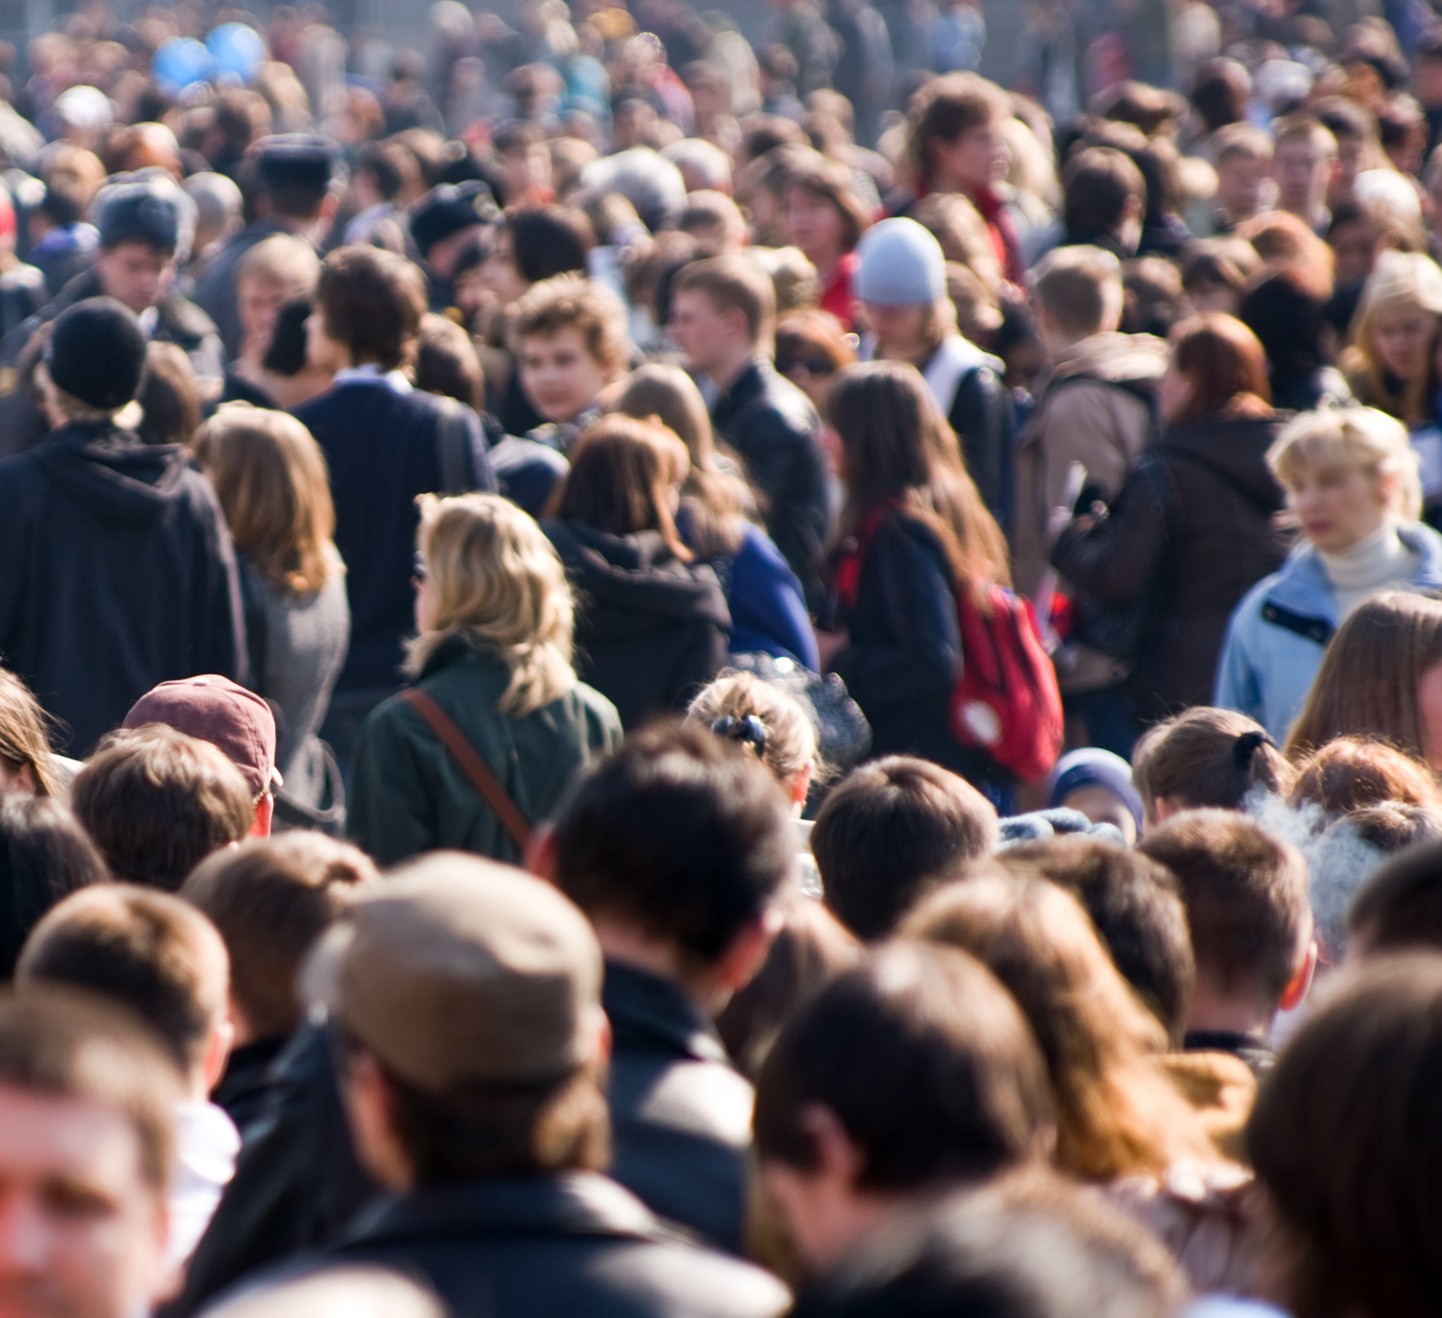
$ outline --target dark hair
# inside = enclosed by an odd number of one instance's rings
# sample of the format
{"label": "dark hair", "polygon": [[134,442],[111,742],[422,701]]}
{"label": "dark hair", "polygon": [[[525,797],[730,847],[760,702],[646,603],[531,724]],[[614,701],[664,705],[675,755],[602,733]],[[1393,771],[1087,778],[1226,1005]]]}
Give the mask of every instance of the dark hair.
{"label": "dark hair", "polygon": [[455,399],[479,413],[485,407],[485,376],[474,342],[464,328],[442,315],[428,312],[421,320],[414,371],[414,385],[420,390]]}
{"label": "dark hair", "polygon": [[1217,414],[1242,415],[1267,415],[1270,411],[1270,390],[1265,352],[1259,340],[1244,323],[1232,316],[1221,313],[1208,313],[1190,318],[1177,326],[1171,337],[1173,369],[1186,378],[1193,390],[1180,415],[1170,419],[1173,426]]}
{"label": "dark hair", "polygon": [[184,1071],[199,1065],[215,1024],[225,1012],[228,979],[224,946],[208,919],[173,894],[121,884],[103,884],[84,889],[53,908],[37,926],[16,964],[16,982],[59,984],[94,993],[131,1009],[152,1028]]}
{"label": "dark hair", "polygon": [[557,275],[571,272],[586,274],[588,269],[588,253],[592,243],[584,218],[571,208],[556,204],[514,209],[506,213],[502,225],[510,240],[512,262],[527,284],[534,284]]}
{"label": "dark hair", "polygon": [[1239,812],[1219,810],[1199,810],[1180,814],[1143,838],[1137,850],[1168,868],[1177,877],[1186,909],[1199,982],[1206,982],[1214,992],[1249,995],[1270,1012],[1276,1009],[1294,973],[1312,927],[1306,862],[1294,846],[1271,837]]}
{"label": "dark hair", "polygon": [[305,956],[320,935],[348,905],[357,885],[380,877],[373,862],[358,847],[315,833],[292,831],[276,837],[248,839],[237,848],[219,851],[195,868],[178,893],[208,917],[221,935],[231,961],[231,993],[256,1040],[290,1035],[302,1019],[295,984]]}
{"label": "dark hair", "polygon": [[932,148],[937,142],[951,143],[968,131],[1005,121],[1011,114],[1010,100],[1003,89],[974,73],[963,72],[946,74],[929,80],[913,96],[907,110],[907,160],[919,183],[929,185],[932,169]]}
{"label": "dark hair", "polygon": [[47,798],[10,793],[0,794],[0,891],[4,891],[0,922],[0,981],[8,982],[13,976],[16,961],[27,936],[49,909],[72,892],[110,878],[100,854],[69,811]]}
{"label": "dark hair", "polygon": [[846,253],[854,250],[863,232],[869,227],[870,217],[860,196],[851,170],[844,163],[813,154],[805,159],[787,180],[786,191],[799,189],[832,206],[841,219],[843,227],[841,246]]}
{"label": "dark hair", "polygon": [[56,177],[48,181],[38,209],[56,227],[67,228],[77,224],[83,219],[87,204],[85,189],[77,180],[67,177]]}
{"label": "dark hair", "polygon": [[398,368],[410,360],[428,302],[424,278],[416,264],[394,253],[367,246],[349,246],[330,253],[323,264],[314,296],[315,307],[323,316],[327,334],[348,348],[357,363],[374,362],[385,370]]}
{"label": "dark hair", "polygon": [[1325,363],[1325,353],[1322,341],[1324,298],[1308,286],[1316,280],[1289,268],[1277,269],[1259,280],[1243,298],[1237,316],[1253,331],[1266,353],[1273,397],[1284,393],[1291,384],[1307,379]]}
{"label": "dark hair", "polygon": [[926,760],[893,755],[859,767],[829,793],[811,832],[811,847],[820,871],[826,904],[853,933],[867,941],[886,937],[916,900],[937,883],[951,877],[967,860],[989,853],[996,844],[999,832],[995,808],[964,779]]}
{"label": "dark hair", "polygon": [[1172,1044],[1180,1044],[1194,987],[1196,970],[1186,912],[1176,876],[1149,856],[1086,837],[1068,836],[1011,846],[992,861],[1008,871],[1042,877],[1070,891],[1081,902],[1118,970],[1166,1029]]}
{"label": "dark hair", "polygon": [[1127,154],[1112,147],[1095,146],[1082,148],[1068,162],[1063,175],[1063,225],[1068,242],[1087,242],[1113,235],[1126,214],[1128,204],[1134,197],[1138,204],[1138,219],[1146,207],[1147,191],[1141,171]]}
{"label": "dark hair", "polygon": [[202,388],[190,359],[180,346],[171,342],[152,341],[147,345],[145,369],[136,398],[144,413],[136,430],[148,445],[186,445],[192,440],[200,426],[203,416]]}
{"label": "dark hair", "polygon": [[1052,1121],[1050,1088],[1043,1059],[1018,1006],[998,981],[973,958],[951,949],[899,942],[878,950],[861,965],[837,976],[784,1026],[764,1064],[757,1084],[754,1130],[759,1160],[812,1170],[819,1154],[804,1119],[806,1108],[820,1103],[831,1110],[860,1152],[857,1187],[890,1194],[985,1179],[1042,1153],[1041,1139]]}
{"label": "dark hair", "polygon": [[587,915],[617,918],[677,945],[685,955],[706,966],[717,961],[747,926],[761,917],[794,868],[794,835],[782,795],[773,777],[752,755],[699,728],[666,723],[637,732],[585,774],[555,823],[555,882]]}
{"label": "dark hair", "polygon": [[254,805],[244,776],[216,747],[161,724],[108,734],[77,775],[72,788],[73,810],[118,879],[174,891],[194,866],[217,848],[246,837],[254,822]]}
{"label": "dark hair", "polygon": [[1199,705],[1151,728],[1139,740],[1133,752],[1133,780],[1151,817],[1158,798],[1167,798],[1183,808],[1212,807],[1239,810],[1249,794],[1258,789],[1275,794],[1286,794],[1293,782],[1293,770],[1259,724],[1240,712]]}
{"label": "dark hair", "polygon": [[1295,1318],[1397,1318],[1434,1313],[1442,1284],[1442,1219],[1436,1211],[1438,1165],[1442,1165],[1442,1128],[1436,1120],[1435,1101],[1442,1070],[1442,961],[1432,953],[1391,957],[1353,973],[1299,1026],[1262,1085],[1246,1132],[1250,1159],[1283,1233],[1279,1254],[1288,1266],[1279,1300]]}
{"label": "dark hair", "polygon": [[1209,134],[1225,126],[1244,121],[1252,87],[1252,80],[1244,64],[1232,58],[1214,58],[1201,65],[1195,76],[1189,98],[1192,106]]}
{"label": "dark hair", "polygon": [[261,361],[264,368],[286,378],[293,378],[305,368],[307,352],[306,322],[312,312],[314,304],[311,297],[305,296],[286,303],[278,313],[270,342]]}
{"label": "dark hair", "polygon": [[1347,921],[1350,943],[1367,955],[1411,949],[1442,951],[1442,842],[1426,842],[1408,849],[1384,863],[1358,891],[1348,912]]}
{"label": "dark hair", "polygon": [[419,179],[419,169],[410,153],[396,142],[371,142],[364,143],[358,154],[355,172],[368,174],[374,182],[377,195],[384,201],[394,201],[400,196],[409,174]]}

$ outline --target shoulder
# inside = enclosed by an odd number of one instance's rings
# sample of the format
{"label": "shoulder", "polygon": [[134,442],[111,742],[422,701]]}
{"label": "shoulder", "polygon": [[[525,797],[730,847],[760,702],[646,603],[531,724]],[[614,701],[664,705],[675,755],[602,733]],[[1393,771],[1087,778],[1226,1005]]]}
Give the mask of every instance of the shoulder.
{"label": "shoulder", "polygon": [[619,741],[621,733],[621,723],[619,713],[611,700],[593,687],[578,680],[567,697],[572,701],[592,728],[604,736],[608,745],[613,741]]}
{"label": "shoulder", "polygon": [[197,341],[219,333],[213,319],[195,303],[182,294],[173,293],[162,302],[160,312],[168,329],[178,336],[190,341]]}

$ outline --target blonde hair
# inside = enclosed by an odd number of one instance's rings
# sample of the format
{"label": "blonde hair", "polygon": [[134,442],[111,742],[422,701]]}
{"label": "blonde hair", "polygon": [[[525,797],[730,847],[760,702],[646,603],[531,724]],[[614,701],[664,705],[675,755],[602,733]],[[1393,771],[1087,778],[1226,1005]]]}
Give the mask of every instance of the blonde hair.
{"label": "blonde hair", "polygon": [[786,783],[803,769],[815,766],[817,757],[817,734],[810,715],[796,698],[751,673],[728,669],[722,672],[697,694],[686,713],[687,722],[711,728],[721,719],[729,717],[739,721],[751,716],[759,720],[765,732],[764,747],[754,747],[759,759],[778,781]]}
{"label": "blonde hair", "polygon": [[1435,378],[1431,364],[1442,323],[1442,272],[1428,255],[1387,250],[1378,256],[1376,266],[1366,283],[1353,325],[1351,343],[1343,363],[1356,391],[1370,400],[1388,399],[1387,372],[1375,349],[1375,337],[1380,319],[1398,313],[1420,313],[1431,320],[1430,342],[1426,356],[1415,378],[1404,385],[1400,418],[1409,425],[1419,425],[1432,409]]}
{"label": "blonde hair", "polygon": [[97,408],[62,389],[55,383],[43,361],[35,367],[34,380],[44,398],[69,423],[109,423],[121,429],[134,430],[143,418],[143,410],[139,402],[133,399],[114,409]]}
{"label": "blonde hair", "polygon": [[416,541],[436,596],[435,626],[410,642],[404,667],[408,675],[417,676],[436,649],[452,636],[464,636],[498,656],[510,671],[511,681],[496,706],[503,713],[520,718],[554,701],[574,687],[576,679],[572,664],[574,616],[573,596],[560,557],[535,521],[502,496],[476,493],[444,498],[423,494],[417,501],[422,517]]}
{"label": "blonde hair", "polygon": [[1398,481],[1393,510],[1402,520],[1414,521],[1421,515],[1422,496],[1417,457],[1411,446],[1407,430],[1401,422],[1372,407],[1329,408],[1299,415],[1285,426],[1267,454],[1267,462],[1278,480],[1291,492],[1304,468],[1358,470],[1379,479],[1394,475]]}
{"label": "blonde hair", "polygon": [[319,278],[321,263],[310,242],[291,234],[277,233],[263,240],[250,249],[238,263],[236,280],[256,279],[299,289],[302,294],[313,293]]}

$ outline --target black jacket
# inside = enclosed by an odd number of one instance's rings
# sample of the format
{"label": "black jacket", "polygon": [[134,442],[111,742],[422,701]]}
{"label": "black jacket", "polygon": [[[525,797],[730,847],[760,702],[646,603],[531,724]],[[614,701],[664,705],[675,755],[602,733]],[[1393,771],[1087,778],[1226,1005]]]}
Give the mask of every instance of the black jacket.
{"label": "black jacket", "polygon": [[986,506],[1004,529],[1009,525],[1014,503],[1013,480],[1015,428],[1015,411],[1012,398],[1003,381],[991,366],[983,364],[963,374],[949,403],[945,407],[948,421],[960,442],[966,465]]}
{"label": "black jacket", "polygon": [[144,446],[135,434],[102,424],[70,424],[49,434],[36,448],[0,463],[0,660],[27,681],[45,708],[70,727],[69,752],[83,755],[105,733],[118,726],[136,699],[161,681],[212,672],[245,681],[247,662],[239,578],[233,546],[211,485],[177,446]]}
{"label": "black jacket", "polygon": [[575,639],[577,675],[613,701],[627,730],[655,716],[683,710],[688,700],[725,665],[730,617],[719,581],[709,566],[679,562],[655,531],[624,536],[607,535],[575,520],[549,519],[541,524],[560,554],[577,597]]}
{"label": "black jacket", "polygon": [[1230,616],[1249,588],[1282,565],[1290,542],[1279,521],[1286,497],[1264,460],[1280,425],[1275,418],[1229,418],[1212,416],[1169,430],[1146,450],[1114,501],[1110,515],[1085,534],[1074,526],[1066,529],[1053,547],[1052,562],[1073,587],[1107,605],[1120,608],[1151,595],[1150,616],[1128,686],[1143,721],[1165,718],[1185,706],[1211,703],[1216,668]]}
{"label": "black jacket", "polygon": [[613,1130],[613,1176],[662,1217],[678,1223],[731,1252],[742,1253],[746,1197],[746,1167],[753,1099],[752,1086],[734,1069],[712,1024],[676,984],[639,970],[608,961],[602,1000],[613,1031],[613,1053],[608,1084]]}
{"label": "black jacket", "polygon": [[593,1173],[522,1177],[427,1187],[367,1209],[323,1262],[350,1265],[374,1262],[428,1282],[455,1318],[771,1318],[787,1308],[787,1291],[774,1277],[747,1263],[702,1248],[668,1232],[633,1196],[609,1179]]}
{"label": "black jacket", "polygon": [[224,1073],[212,1093],[211,1100],[224,1110],[244,1137],[249,1126],[265,1113],[272,1087],[270,1076],[271,1068],[288,1043],[288,1038],[281,1036],[254,1041],[234,1048],[229,1055]]}
{"label": "black jacket", "polygon": [[798,388],[776,373],[770,362],[757,361],[749,365],[712,407],[712,420],[719,435],[743,458],[750,480],[766,499],[765,527],[802,584],[812,608],[820,603],[822,555],[830,530],[825,461],[819,442],[820,421],[810,402]]}

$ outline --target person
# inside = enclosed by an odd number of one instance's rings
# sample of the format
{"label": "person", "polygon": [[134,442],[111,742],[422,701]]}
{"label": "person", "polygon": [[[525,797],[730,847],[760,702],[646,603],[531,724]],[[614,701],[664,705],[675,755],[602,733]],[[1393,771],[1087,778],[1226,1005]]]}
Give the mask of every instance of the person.
{"label": "person", "polygon": [[1078,145],[1066,159],[1063,180],[1060,246],[1090,246],[1110,253],[1122,261],[1138,257],[1149,199],[1145,178],[1130,154],[1110,145]]}
{"label": "person", "polygon": [[686,721],[749,748],[774,776],[798,817],[819,770],[816,729],[802,701],[751,673],[725,670],[698,693],[687,708]]}
{"label": "person", "polygon": [[776,294],[769,278],[748,258],[740,254],[699,260],[685,267],[672,281],[669,329],[691,372],[705,377],[715,392],[710,411],[716,431],[745,461],[747,475],[764,499],[766,529],[802,584],[809,605],[815,607],[821,598],[821,555],[830,527],[823,453],[819,447],[820,421],[806,396],[776,373],[772,361]]}
{"label": "person", "polygon": [[682,368],[653,362],[630,372],[609,402],[610,410],[641,419],[655,418],[685,443],[690,460],[677,513],[677,528],[688,547],[715,570],[723,585],[731,621],[727,650],[732,654],[765,653],[793,660],[814,673],[820,665],[801,584],[765,531],[751,519],[755,500],[733,461],[719,453],[709,413],[699,389]]}
{"label": "person", "polygon": [[204,1318],[444,1318],[444,1311],[432,1292],[394,1270],[370,1266],[337,1266],[318,1269],[308,1274],[247,1288],[204,1309]]}
{"label": "person", "polygon": [[[423,500],[417,544],[416,639],[409,645],[406,669],[418,693],[434,704],[488,769],[528,831],[552,816],[578,772],[620,741],[621,723],[610,701],[578,680],[573,665],[574,605],[562,562],[536,523],[500,496],[479,494]],[[348,831],[383,866],[437,848],[461,850],[518,862],[526,849],[438,729],[434,716],[405,692],[379,705],[360,730]]]}
{"label": "person", "polygon": [[1232,234],[1237,227],[1263,210],[1273,158],[1274,142],[1265,130],[1248,123],[1237,121],[1221,127],[1211,137],[1212,156],[1217,176],[1217,186],[1213,207],[1213,231],[1220,235]]}
{"label": "person", "polygon": [[1438,899],[1442,887],[1437,880],[1442,868],[1442,842],[1436,839],[1407,849],[1375,870],[1355,893],[1346,914],[1346,953],[1350,962],[1363,962],[1408,951],[1434,951],[1442,947],[1442,903]]}
{"label": "person", "polygon": [[160,723],[108,734],[76,776],[72,790],[72,808],[117,879],[174,891],[197,863],[212,852],[251,836],[256,820],[256,805],[244,774],[216,746]]}
{"label": "person", "polygon": [[1353,402],[1345,377],[1331,363],[1323,315],[1331,286],[1330,266],[1323,254],[1310,253],[1317,265],[1288,262],[1255,279],[1239,303],[1236,314],[1258,338],[1266,352],[1271,401],[1279,411],[1304,412],[1323,407],[1345,407]]}
{"label": "person", "polygon": [[1238,812],[1197,809],[1176,817],[1147,835],[1138,849],[1177,877],[1184,902],[1196,966],[1196,978],[1182,1047],[1190,1051],[1221,1051],[1237,1056],[1259,1073],[1271,1064],[1270,1028],[1277,1012],[1295,1009],[1307,996],[1317,959],[1305,859],[1293,845],[1270,837]]}
{"label": "person", "polygon": [[48,797],[65,797],[75,765],[53,754],[50,743],[51,723],[34,695],[20,678],[4,667],[0,667],[0,796],[13,792]]}
{"label": "person", "polygon": [[181,885],[178,895],[208,918],[224,941],[230,967],[227,1011],[235,1033],[224,1071],[213,1087],[212,1100],[229,1115],[242,1134],[264,1112],[272,1087],[269,1069],[302,1022],[302,1003],[295,990],[299,972],[312,946],[367,885],[380,877],[373,863],[355,847],[314,832],[293,831],[272,839],[250,839],[233,849],[223,849],[200,863]]}
{"label": "person", "polygon": [[607,957],[603,1003],[615,1037],[608,1089],[613,1131],[613,1175],[654,1211],[735,1253],[742,1250],[752,1089],[730,1064],[711,1023],[715,1012],[759,969],[776,926],[772,908],[793,874],[794,837],[782,792],[755,758],[704,729],[663,724],[636,733],[584,776],[537,854],[535,866],[588,915]]}
{"label": "person", "polygon": [[1341,623],[1369,598],[1388,588],[1423,590],[1442,585],[1442,538],[1415,520],[1422,506],[1416,461],[1401,423],[1371,408],[1329,409],[1295,418],[1282,431],[1267,457],[1300,520],[1304,543],[1278,572],[1264,579],[1243,598],[1230,622],[1219,665],[1214,703],[1253,716],[1275,741],[1283,741],[1316,675],[1326,646]]}
{"label": "person", "polygon": [[41,309],[47,299],[47,293],[44,274],[37,266],[21,260],[16,251],[19,233],[15,206],[8,192],[0,199],[0,339],[13,331]]}
{"label": "person", "polygon": [[1316,806],[1325,822],[1385,803],[1442,810],[1442,782],[1425,761],[1376,734],[1335,736],[1317,748],[1297,757],[1296,777],[1287,799],[1293,807]]}
{"label": "person", "polygon": [[1343,358],[1351,391],[1358,404],[1377,408],[1415,428],[1432,417],[1438,385],[1434,363],[1442,327],[1442,272],[1429,256],[1419,253],[1388,251],[1380,254],[1362,292],[1352,325],[1351,346]]}
{"label": "person", "polygon": [[173,895],[114,883],[83,888],[54,907],[36,926],[16,965],[16,982],[22,1003],[33,985],[63,987],[98,995],[133,1012],[155,1031],[183,1077],[183,1096],[175,1109],[175,1166],[168,1192],[168,1259],[173,1269],[182,1269],[205,1228],[233,1171],[240,1141],[232,1121],[206,1097],[222,1074],[233,1034],[227,1012],[228,958],[219,934],[199,912]]}
{"label": "person", "polygon": [[692,695],[724,665],[730,616],[713,568],[697,560],[677,532],[673,509],[688,464],[685,449],[677,437],[659,425],[614,414],[601,417],[584,431],[573,452],[571,469],[553,498],[542,526],[560,556],[573,591],[582,602],[577,624],[578,675],[614,703],[624,728],[630,729],[661,713],[682,711]]}
{"label": "person", "polygon": [[337,1062],[358,1155],[390,1193],[320,1256],[327,1262],[386,1264],[425,1280],[452,1311],[520,1315],[695,1313],[753,1318],[779,1314],[788,1303],[784,1287],[755,1267],[669,1235],[635,1198],[602,1174],[608,1118],[602,1089],[606,1041],[600,948],[584,917],[563,895],[538,879],[478,858],[441,853],[404,867],[360,898],[316,950],[304,974],[309,997],[330,1011],[344,1040]]}
{"label": "person", "polygon": [[1000,840],[996,810],[967,781],[929,761],[905,756],[887,756],[858,767],[827,794],[810,836],[826,905],[848,929],[864,942],[880,942],[892,934],[903,915],[926,893],[970,859],[990,854]]}
{"label": "person", "polygon": [[237,353],[226,365],[221,401],[245,401],[262,408],[293,405],[304,399],[294,396],[288,380],[265,365],[282,311],[288,305],[313,296],[321,264],[311,244],[299,236],[276,232],[247,251],[236,265],[236,293],[237,315],[242,337]]}
{"label": "person", "polygon": [[857,190],[851,171],[841,162],[818,156],[806,158],[788,177],[784,198],[784,224],[787,243],[798,248],[815,267],[820,284],[819,308],[835,317],[848,330],[852,329],[855,316],[854,282],[858,264],[856,246],[871,222]]}
{"label": "person", "polygon": [[1306,114],[1284,116],[1272,129],[1273,152],[1272,174],[1276,187],[1278,209],[1297,217],[1316,233],[1321,233],[1329,222],[1328,194],[1338,169],[1338,144],[1333,134],[1319,119]]}
{"label": "person", "polygon": [[350,645],[321,734],[333,748],[343,768],[350,764],[360,723],[368,712],[399,687],[404,638],[412,626],[410,567],[418,516],[413,500],[420,493],[495,489],[479,423],[474,413],[453,402],[415,391],[401,369],[411,362],[425,305],[425,285],[418,269],[399,255],[355,246],[331,252],[323,265],[307,330],[309,360],[334,372],[332,388],[294,411],[319,444],[328,464],[336,516],[335,543],[347,568],[346,583],[351,615]]}
{"label": "person", "polygon": [[846,502],[841,519],[839,551],[833,561],[833,599],[820,640],[823,666],[840,675],[871,725],[874,753],[918,755],[963,775],[984,793],[1006,793],[1013,784],[1011,775],[978,747],[965,745],[952,733],[951,696],[963,662],[957,596],[966,591],[977,610],[990,611],[989,588],[1010,583],[1005,540],[966,470],[955,440],[918,371],[907,363],[875,362],[848,368],[837,381],[829,401],[829,419],[839,438]]}
{"label": "person", "polygon": [[1131,766],[1119,756],[1100,748],[1084,747],[1066,753],[1058,761],[1048,781],[1047,810],[1068,809],[1081,813],[1091,824],[1107,824],[1116,828],[1126,846],[1133,846],[1143,825],[1144,807],[1132,780]]}
{"label": "person", "polygon": [[[284,818],[313,821],[328,801],[333,808],[344,795],[328,751],[318,735],[348,648],[350,624],[344,565],[334,544],[335,514],[324,456],[303,423],[283,413],[243,405],[223,406],[197,433],[192,452],[211,480],[235,542],[244,602],[252,688],[276,710],[277,743],[274,761],[282,782],[278,799]],[[246,262],[265,249],[262,243],[246,257]]]}
{"label": "person", "polygon": [[1089,512],[1062,531],[1053,544],[1049,561],[1074,590],[1103,608],[1134,610],[1140,632],[1125,685],[1136,719],[1144,725],[1210,699],[1228,621],[1240,600],[1259,580],[1282,567],[1289,541],[1277,524],[1286,496],[1265,460],[1282,424],[1270,408],[1264,353],[1254,335],[1234,317],[1214,313],[1184,321],[1172,334],[1170,363],[1157,388],[1162,433],[1147,445],[1123,482],[1107,517],[1099,520]]}
{"label": "person", "polygon": [[145,338],[133,313],[111,298],[78,302],[55,320],[39,373],[52,432],[35,449],[0,463],[0,607],[0,656],[35,692],[47,712],[70,728],[70,746],[83,753],[120,722],[138,694],[167,679],[208,671],[239,679],[246,676],[245,635],[233,545],[211,486],[178,448],[144,446],[129,425],[145,359]]}
{"label": "person", "polygon": [[870,333],[862,344],[862,358],[910,362],[924,375],[929,391],[959,441],[966,465],[987,507],[1004,527],[1012,516],[1014,421],[1012,399],[1004,383],[1005,366],[964,337],[957,328],[956,310],[948,294],[944,257],[939,241],[913,219],[897,218],[882,221],[864,235],[859,246],[855,288]]}
{"label": "person", "polygon": [[[1277,1222],[1277,1239],[1269,1260],[1278,1271],[1276,1295],[1294,1315],[1352,1313],[1361,1318],[1426,1311],[1442,1275],[1442,1242],[1436,1239],[1428,1209],[1438,1157],[1435,1128],[1426,1115],[1433,1079],[1442,1056],[1438,1027],[1442,997],[1442,966],[1433,955],[1392,956],[1349,977],[1298,1027],[1260,1091],[1248,1131],[1248,1150]],[[1363,1210],[1369,1194],[1376,1195],[1375,1205]]]}
{"label": "person", "polygon": [[[36,987],[19,996],[9,992],[0,998],[0,1171],[6,1228],[0,1239],[0,1282],[18,1309],[86,1318],[124,1318],[149,1311],[164,1295],[171,1276],[166,1260],[167,1197],[175,1150],[175,1112],[182,1093],[178,1068],[146,1025],[117,1005],[55,988]],[[74,1211],[77,1194],[88,1208],[82,1215]]]}
{"label": "person", "polygon": [[459,259],[467,245],[496,213],[495,200],[489,188],[482,182],[472,181],[467,183],[438,185],[414,203],[408,218],[408,232],[427,278],[429,310],[443,312],[455,305],[454,277]]}
{"label": "person", "polygon": [[1016,1168],[1045,1160],[1054,1134],[1054,1117],[1044,1061],[1015,1001],[978,961],[951,949],[916,942],[882,947],[823,987],[782,1029],[760,1072],[754,1121],[760,1187],[808,1276],[823,1279],[921,1205],[959,1186],[975,1189]]}

